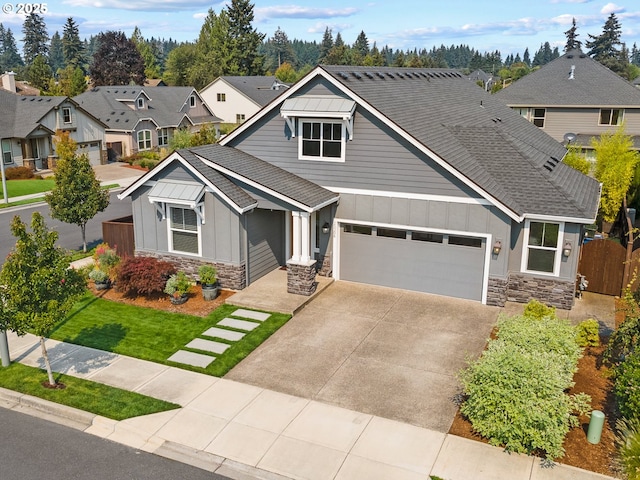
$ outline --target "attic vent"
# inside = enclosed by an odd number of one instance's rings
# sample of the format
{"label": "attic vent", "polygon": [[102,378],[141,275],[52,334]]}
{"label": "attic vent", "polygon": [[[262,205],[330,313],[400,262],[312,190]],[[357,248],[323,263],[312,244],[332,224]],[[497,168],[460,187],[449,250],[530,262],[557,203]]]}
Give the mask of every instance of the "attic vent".
{"label": "attic vent", "polygon": [[587,56],[586,54],[582,53],[581,53],[579,57],[580,58],[586,58]]}
{"label": "attic vent", "polygon": [[545,162],[546,163],[542,166],[550,172],[552,172],[556,166],[557,166],[560,161],[556,158],[555,157],[551,157]]}
{"label": "attic vent", "polygon": [[406,72],[405,74],[407,78],[412,78],[412,76],[411,72]]}
{"label": "attic vent", "polygon": [[373,79],[374,77],[371,73],[367,72],[365,72],[365,74],[369,79]]}
{"label": "attic vent", "polygon": [[347,74],[343,72],[338,72],[338,74],[341,78],[346,80],[347,79],[349,78]]}
{"label": "attic vent", "polygon": [[575,65],[572,65],[571,67],[570,76],[569,74],[569,79],[574,79],[575,77]]}
{"label": "attic vent", "polygon": [[362,79],[362,75],[360,73],[356,72],[352,72],[352,74],[355,78],[360,79]]}
{"label": "attic vent", "polygon": [[404,78],[404,75],[402,73],[398,72],[396,73],[399,78]]}
{"label": "attic vent", "polygon": [[568,54],[566,58],[570,59],[574,58],[574,55],[572,54]]}
{"label": "attic vent", "polygon": [[380,72],[376,72],[376,74],[379,78],[384,79],[385,77],[383,76],[385,75]]}
{"label": "attic vent", "polygon": [[113,111],[112,110],[111,115],[115,115],[115,113],[117,112]]}
{"label": "attic vent", "polygon": [[391,78],[395,78],[393,74],[391,72],[387,72],[387,75]]}

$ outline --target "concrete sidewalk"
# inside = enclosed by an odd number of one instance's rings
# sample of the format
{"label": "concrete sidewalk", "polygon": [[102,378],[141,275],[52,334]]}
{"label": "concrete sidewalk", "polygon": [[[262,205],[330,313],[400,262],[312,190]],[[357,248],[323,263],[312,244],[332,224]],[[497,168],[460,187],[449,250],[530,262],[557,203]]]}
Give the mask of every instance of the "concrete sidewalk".
{"label": "concrete sidewalk", "polygon": [[[560,464],[552,468],[542,468],[539,459],[522,455],[506,454],[500,448],[399,422],[231,381],[84,347],[48,340],[47,346],[54,371],[107,384],[180,404],[181,409],[125,420],[119,422],[64,407],[56,407],[56,419],[69,418],[67,423],[88,433],[187,463],[237,479],[379,480],[428,480],[431,474],[447,480],[590,480],[611,478]],[[37,338],[30,335],[21,338],[10,333],[9,342],[12,360],[31,366],[43,367]],[[46,417],[51,405],[10,391],[0,389],[0,406]]]}

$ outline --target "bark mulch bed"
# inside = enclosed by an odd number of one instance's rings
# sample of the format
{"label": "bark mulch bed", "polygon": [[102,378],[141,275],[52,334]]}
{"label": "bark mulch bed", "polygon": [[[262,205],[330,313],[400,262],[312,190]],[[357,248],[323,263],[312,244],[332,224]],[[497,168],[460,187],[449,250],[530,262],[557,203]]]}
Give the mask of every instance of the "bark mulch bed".
{"label": "bark mulch bed", "polygon": [[[575,386],[571,389],[570,393],[584,392],[590,395],[592,399],[592,409],[601,411],[606,415],[606,419],[600,443],[595,446],[586,440],[589,421],[589,415],[580,417],[581,426],[571,430],[564,441],[565,456],[555,461],[605,475],[615,476],[617,472],[616,463],[617,452],[615,447],[614,430],[616,415],[611,380],[607,377],[608,369],[601,365],[602,354],[605,346],[586,348],[584,355],[578,363],[578,370],[574,377]],[[485,439],[473,432],[471,424],[458,412],[448,433],[467,438],[488,443]]]}

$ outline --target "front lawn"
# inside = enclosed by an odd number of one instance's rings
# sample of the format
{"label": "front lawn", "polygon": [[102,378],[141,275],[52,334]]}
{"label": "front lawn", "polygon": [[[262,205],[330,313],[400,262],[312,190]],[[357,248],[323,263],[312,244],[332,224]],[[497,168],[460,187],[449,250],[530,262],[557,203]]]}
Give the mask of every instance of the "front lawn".
{"label": "front lawn", "polygon": [[101,299],[88,292],[77,304],[72,312],[49,336],[54,339],[168,365],[176,366],[221,377],[291,318],[286,314],[274,313],[256,329],[246,334],[243,339],[237,342],[230,342],[231,346],[205,369],[167,362],[168,358],[187,344],[239,308],[231,305],[222,305],[207,316],[203,317],[174,313]]}
{"label": "front lawn", "polygon": [[56,374],[56,381],[65,385],[65,389],[51,389],[42,387],[42,383],[48,380],[46,371],[40,369],[23,365],[19,363],[13,363],[8,367],[0,369],[0,386],[15,391],[79,409],[116,420],[123,420],[128,418],[176,409],[179,405],[132,392],[75,377],[60,374]]}
{"label": "front lawn", "polygon": [[[53,177],[45,179],[13,180],[7,180],[7,190],[9,198],[31,194],[46,192],[50,191],[56,185]],[[0,196],[3,196],[2,186],[0,183]]]}

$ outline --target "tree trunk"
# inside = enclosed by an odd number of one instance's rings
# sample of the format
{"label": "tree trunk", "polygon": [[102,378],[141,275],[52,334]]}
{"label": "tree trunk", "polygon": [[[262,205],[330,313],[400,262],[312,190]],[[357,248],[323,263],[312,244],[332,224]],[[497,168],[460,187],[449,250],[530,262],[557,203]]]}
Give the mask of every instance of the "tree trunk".
{"label": "tree trunk", "polygon": [[56,384],[55,380],[53,376],[49,359],[47,351],[45,345],[45,338],[41,335],[40,340],[41,350],[45,365],[48,376],[48,380],[50,385],[55,386]]}
{"label": "tree trunk", "polygon": [[86,223],[80,225],[82,237],[83,249],[83,253],[86,253],[87,249],[86,238]]}

